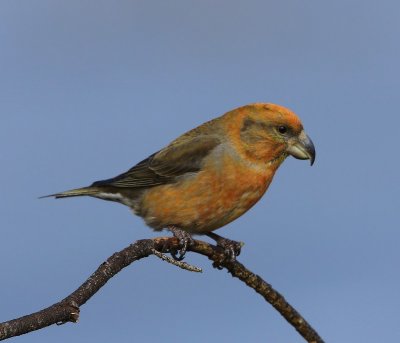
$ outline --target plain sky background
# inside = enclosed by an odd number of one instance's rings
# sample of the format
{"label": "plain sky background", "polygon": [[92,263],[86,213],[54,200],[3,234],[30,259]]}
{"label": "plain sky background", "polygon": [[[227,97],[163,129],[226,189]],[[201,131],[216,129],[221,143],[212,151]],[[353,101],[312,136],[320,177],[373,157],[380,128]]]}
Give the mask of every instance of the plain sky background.
{"label": "plain sky background", "polygon": [[[327,342],[400,342],[399,160],[400,6],[398,1],[347,0],[329,1],[304,0],[192,1],[182,0],[110,1],[4,0],[0,2],[0,211],[1,245],[0,322],[30,313],[62,299],[80,285],[108,256],[138,239],[157,236],[124,206],[95,199],[37,200],[38,196],[85,185],[123,172],[185,131],[238,106],[257,101],[278,103],[291,108],[300,116],[318,151],[315,165],[289,158],[278,172],[266,196],[249,212],[217,233],[246,243],[239,260],[274,286],[312,324]],[[135,263],[116,276],[81,309],[80,323],[54,326],[14,339],[18,342],[272,342],[277,343],[304,342],[295,331],[265,300],[224,271],[214,270],[205,258],[188,253],[187,261],[204,268],[203,275],[182,271],[153,257]]]}

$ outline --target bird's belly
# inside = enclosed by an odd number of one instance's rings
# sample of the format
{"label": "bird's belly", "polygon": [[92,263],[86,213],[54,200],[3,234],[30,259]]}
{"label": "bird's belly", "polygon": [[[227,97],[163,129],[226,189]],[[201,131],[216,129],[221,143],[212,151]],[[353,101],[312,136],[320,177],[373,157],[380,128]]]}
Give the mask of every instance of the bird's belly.
{"label": "bird's belly", "polygon": [[201,172],[177,183],[155,187],[146,192],[142,198],[139,215],[143,217],[147,224],[157,230],[170,226],[176,226],[191,233],[206,233],[222,227],[240,216],[252,207],[261,197],[265,192],[271,181],[273,175],[247,170],[228,170],[224,167],[224,172],[214,171]]}

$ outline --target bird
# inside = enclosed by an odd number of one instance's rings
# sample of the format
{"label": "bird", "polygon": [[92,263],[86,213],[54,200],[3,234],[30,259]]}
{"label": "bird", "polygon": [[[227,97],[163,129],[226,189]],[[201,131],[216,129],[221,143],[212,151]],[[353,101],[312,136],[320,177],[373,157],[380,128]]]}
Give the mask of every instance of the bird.
{"label": "bird", "polygon": [[127,206],[151,228],[156,231],[169,230],[179,239],[180,247],[179,255],[174,252],[173,257],[179,260],[183,259],[188,247],[194,242],[192,235],[206,235],[214,239],[232,261],[239,255],[242,243],[219,236],[214,231],[228,224],[242,215],[255,205],[266,192],[277,170],[284,160],[289,156],[302,160],[308,159],[313,166],[316,154],[313,142],[305,132],[301,121],[295,113],[286,107],[270,103],[253,103],[236,108],[181,135],[165,147],[138,163],[127,171],[115,177],[94,182],[90,186],[78,188],[45,196],[59,198],[87,196],[120,203]]}

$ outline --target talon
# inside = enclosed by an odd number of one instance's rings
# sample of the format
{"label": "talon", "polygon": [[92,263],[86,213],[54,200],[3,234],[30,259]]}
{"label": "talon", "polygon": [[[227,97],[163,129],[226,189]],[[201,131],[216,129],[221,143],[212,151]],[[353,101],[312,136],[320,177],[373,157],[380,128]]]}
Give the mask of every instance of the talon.
{"label": "talon", "polygon": [[176,227],[170,227],[169,230],[173,233],[174,237],[178,238],[181,247],[179,251],[179,256],[177,256],[177,251],[170,251],[171,255],[175,260],[180,261],[184,259],[186,253],[189,246],[193,244],[193,239],[191,235],[187,232],[180,229]]}
{"label": "talon", "polygon": [[216,241],[217,245],[218,246],[222,248],[223,248],[225,257],[224,261],[233,262],[237,259],[235,258],[240,255],[242,246],[244,245],[244,243],[231,240],[220,236],[214,233],[208,233],[207,236],[208,236]]}
{"label": "talon", "polygon": [[213,262],[212,265],[213,267],[219,270],[222,270],[223,268],[221,264],[221,262]]}

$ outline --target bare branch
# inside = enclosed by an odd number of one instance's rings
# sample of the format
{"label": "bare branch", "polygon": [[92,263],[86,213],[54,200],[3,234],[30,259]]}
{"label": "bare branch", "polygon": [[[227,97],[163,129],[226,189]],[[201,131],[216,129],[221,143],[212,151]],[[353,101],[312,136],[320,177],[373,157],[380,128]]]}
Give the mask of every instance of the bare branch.
{"label": "bare branch", "polygon": [[154,249],[152,249],[152,253],[156,256],[162,260],[179,267],[179,268],[194,272],[202,272],[202,269],[196,266],[194,266],[182,261],[179,261],[164,254]]}
{"label": "bare branch", "polygon": [[[0,324],[0,340],[20,335],[52,325],[78,321],[80,307],[84,304],[117,273],[127,266],[136,261],[153,254],[160,258],[158,252],[167,246],[172,250],[179,250],[179,241],[175,238],[160,237],[160,238],[140,240],[108,258],[77,290],[59,302],[38,312],[12,320]],[[308,343],[324,343],[318,334],[307,322],[284,298],[280,293],[275,290],[259,276],[251,272],[238,261],[231,262],[225,261],[223,250],[206,242],[195,240],[194,244],[190,246],[189,250],[206,256],[213,261],[213,265],[221,269],[225,268],[235,277],[239,279],[258,293],[280,313],[298,332]],[[197,268],[186,264],[184,269]]]}

